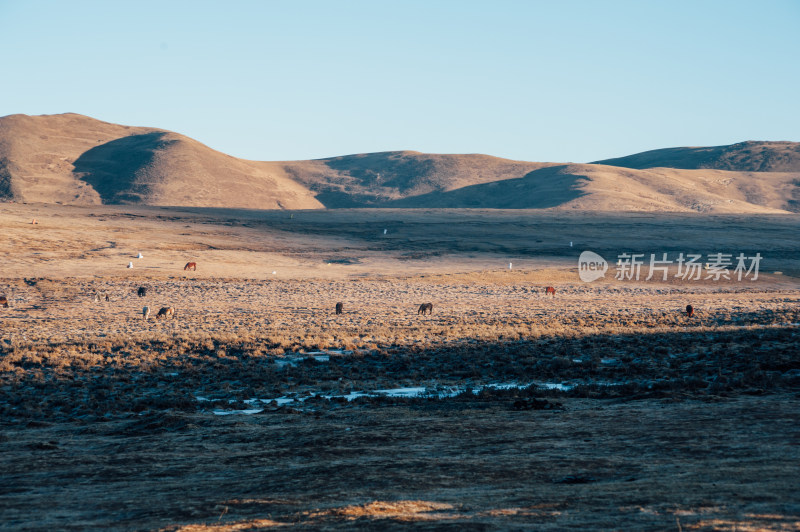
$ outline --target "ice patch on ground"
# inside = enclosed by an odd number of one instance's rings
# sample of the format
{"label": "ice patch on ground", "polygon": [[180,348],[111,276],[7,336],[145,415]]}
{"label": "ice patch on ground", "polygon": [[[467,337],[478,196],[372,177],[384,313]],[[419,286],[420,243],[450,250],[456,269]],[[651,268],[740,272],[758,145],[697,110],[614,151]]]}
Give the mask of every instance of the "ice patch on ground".
{"label": "ice patch on ground", "polygon": [[[576,386],[572,384],[547,382],[534,382],[525,384],[513,383],[496,383],[473,386],[457,386],[433,387],[420,386],[380,389],[369,391],[351,391],[345,394],[326,394],[318,392],[309,392],[303,396],[296,395],[292,396],[288,395],[274,398],[253,398],[242,401],[246,404],[254,407],[258,405],[268,405],[283,406],[295,403],[303,403],[308,399],[317,397],[329,400],[345,400],[349,402],[364,397],[383,398],[435,398],[442,399],[455,397],[469,390],[476,396],[486,389],[504,390],[515,389],[526,389],[532,386],[545,389],[567,391]],[[212,412],[217,415],[240,414],[256,414],[264,409],[252,408],[241,410],[226,410],[218,409]],[[197,401],[211,401],[204,397],[196,396]],[[238,402],[230,398],[229,403]]]}
{"label": "ice patch on ground", "polygon": [[427,388],[425,387],[407,387],[405,388],[397,388],[391,389],[375,390],[374,393],[378,395],[384,395],[390,397],[414,397],[426,394]]}
{"label": "ice patch on ground", "polygon": [[288,365],[296,366],[299,363],[310,358],[318,362],[329,362],[332,355],[339,356],[353,355],[353,350],[332,349],[328,350],[311,351],[303,353],[288,353],[282,356],[279,356],[273,359],[274,363],[280,367]]}
{"label": "ice patch on ground", "polygon": [[568,391],[574,388],[576,386],[574,385],[559,383],[536,383],[536,386],[547,389],[552,390]]}
{"label": "ice patch on ground", "polygon": [[232,410],[223,410],[219,409],[213,411],[213,414],[222,416],[225,415],[239,414],[250,415],[259,413],[263,411],[263,408],[256,408],[254,409]]}
{"label": "ice patch on ground", "polygon": [[344,400],[348,402],[361,398],[415,398],[444,399],[456,397],[469,391],[474,395],[478,395],[484,390],[505,390],[516,389],[523,390],[533,387],[539,389],[565,391],[569,391],[579,386],[587,385],[592,386],[622,386],[625,382],[601,382],[597,381],[579,382],[542,382],[537,381],[529,383],[492,383],[484,385],[436,386],[411,386],[395,388],[358,391],[354,390],[343,394],[331,394],[320,392],[307,391],[300,393],[289,393],[279,397],[269,398],[252,398],[244,400],[232,399],[212,399],[195,394],[195,399],[199,402],[224,401],[231,403],[244,403],[252,408],[246,409],[226,409],[218,408],[211,411],[216,415],[243,414],[257,414],[265,409],[257,407],[266,405],[279,407],[295,404],[301,404],[309,399],[318,398],[328,400]]}
{"label": "ice patch on ground", "polygon": [[349,355],[354,354],[352,350],[335,349],[326,350],[312,351],[306,353],[306,355],[332,355],[330,354],[339,355]]}

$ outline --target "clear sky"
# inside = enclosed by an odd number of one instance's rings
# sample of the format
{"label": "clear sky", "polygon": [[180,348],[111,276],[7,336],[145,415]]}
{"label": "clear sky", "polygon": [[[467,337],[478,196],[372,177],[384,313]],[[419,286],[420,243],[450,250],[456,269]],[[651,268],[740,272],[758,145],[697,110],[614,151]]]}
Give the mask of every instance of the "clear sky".
{"label": "clear sky", "polygon": [[163,128],[185,134],[229,155],[260,160],[306,159],[365,152],[409,149],[437,153],[480,153],[531,161],[584,162],[665,147],[727,144],[745,140],[800,140],[800,1],[463,1],[196,1],[66,1],[0,0],[0,115],[76,112],[114,123]]}

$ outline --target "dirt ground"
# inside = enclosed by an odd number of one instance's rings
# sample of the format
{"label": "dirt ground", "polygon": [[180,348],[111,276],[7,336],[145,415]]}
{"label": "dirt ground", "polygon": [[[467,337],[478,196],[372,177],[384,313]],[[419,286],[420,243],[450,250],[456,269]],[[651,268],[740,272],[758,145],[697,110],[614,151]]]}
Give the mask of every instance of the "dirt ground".
{"label": "dirt ground", "polygon": [[[3,204],[0,208],[0,292],[10,303],[0,314],[0,530],[261,530],[276,527],[307,529],[446,529],[795,530],[800,528],[800,284],[800,217],[671,217],[664,215],[567,215],[537,212],[409,211],[276,212]],[[765,257],[758,281],[616,281],[611,274],[591,284],[577,279],[577,255],[586,248],[610,258],[621,252],[759,252]],[[173,319],[142,319],[142,306],[176,308]],[[416,314],[422,302],[433,302],[432,315]],[[197,272],[181,269],[189,260],[198,262]],[[337,300],[345,304],[342,316],[332,312]],[[697,310],[691,319],[682,311],[688,303]]]}

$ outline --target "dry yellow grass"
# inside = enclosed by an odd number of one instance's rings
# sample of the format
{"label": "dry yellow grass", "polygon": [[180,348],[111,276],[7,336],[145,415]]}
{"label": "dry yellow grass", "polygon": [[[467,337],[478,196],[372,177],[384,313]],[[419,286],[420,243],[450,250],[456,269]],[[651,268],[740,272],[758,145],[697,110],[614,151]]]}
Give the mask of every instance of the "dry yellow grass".
{"label": "dry yellow grass", "polygon": [[[6,528],[59,529],[71,527],[182,530],[255,530],[282,527],[328,530],[450,526],[465,529],[633,529],[638,530],[748,528],[788,530],[796,524],[798,350],[800,317],[797,218],[561,216],[526,213],[361,211],[276,213],[225,210],[1,205],[0,242],[7,247],[0,283],[12,306],[0,310],[0,508]],[[767,268],[756,284],[577,281],[571,240],[606,254],[640,245],[643,251],[719,248],[763,251]],[[431,397],[366,396],[347,401],[345,394],[402,387],[426,387]],[[176,319],[143,321],[143,306],[175,306]],[[416,315],[421,301],[433,301],[433,315]],[[311,357],[310,351],[341,348],[354,351]],[[533,386],[507,389],[480,386],[505,383]],[[181,270],[187,260],[198,261],[198,272]],[[688,302],[698,310],[691,320],[682,311]],[[543,293],[548,284],[558,288],[555,299]],[[344,315],[333,314],[336,301],[344,302]],[[136,296],[138,286],[149,287],[145,298]]]}
{"label": "dry yellow grass", "polygon": [[[408,151],[361,154],[308,161],[261,162],[238,159],[216,151],[178,133],[157,129],[110,124],[75,114],[38,116],[12,115],[0,119],[0,197],[19,201],[76,204],[119,204],[170,205],[266,209],[313,209],[373,206],[427,208],[557,209],[563,211],[610,211],[732,213],[755,214],[797,212],[796,193],[799,174],[797,143],[778,142],[710,148],[716,151],[711,159],[689,148],[681,157],[645,155],[645,164],[636,164],[643,154],[601,164],[561,164],[507,160],[480,154],[457,155],[429,154]],[[634,161],[633,168],[609,166]]]}

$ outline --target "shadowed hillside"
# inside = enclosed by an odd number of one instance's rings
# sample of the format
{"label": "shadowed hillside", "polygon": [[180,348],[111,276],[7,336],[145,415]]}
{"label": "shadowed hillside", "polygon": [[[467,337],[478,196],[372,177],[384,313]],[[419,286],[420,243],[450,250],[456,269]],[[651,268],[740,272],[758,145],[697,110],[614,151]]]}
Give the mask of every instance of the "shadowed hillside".
{"label": "shadowed hillside", "polygon": [[19,201],[72,203],[77,204],[101,204],[101,197],[89,184],[77,179],[73,172],[73,163],[85,152],[97,146],[119,138],[159,131],[154,129],[123,126],[108,123],[69,113],[69,114],[40,116],[12,115],[0,118],[0,182],[7,183],[0,186],[0,190],[7,198]]}
{"label": "shadowed hillside", "polygon": [[13,199],[15,195],[12,185],[12,177],[11,179],[12,170],[11,165],[14,165],[6,158],[2,158],[0,161],[0,200],[4,200]]}
{"label": "shadowed hillside", "polygon": [[591,164],[565,164],[516,161],[478,154],[429,154],[411,151],[368,153],[305,161],[260,162],[238,159],[216,151],[186,136],[160,129],[116,125],[75,114],[33,116],[13,115],[0,118],[0,200],[73,204],[131,204],[266,209],[310,209],[364,207],[548,209],[552,210],[736,213],[765,213],[800,212],[800,144],[788,142],[746,142],[729,146],[657,150]]}
{"label": "shadowed hillside", "polygon": [[765,142],[749,141],[726,146],[704,147],[684,147],[653,150],[623,157],[597,161],[593,163],[606,165],[639,169],[662,167],[681,169],[712,169],[749,172],[800,172],[800,143],[790,142]]}
{"label": "shadowed hillside", "polygon": [[81,155],[74,163],[74,173],[98,192],[104,204],[145,202],[151,194],[149,184],[141,182],[138,174],[151,165],[157,151],[163,149],[169,141],[162,140],[166,133],[152,132],[120,138],[92,148]]}
{"label": "shadowed hillside", "polygon": [[448,191],[436,192],[385,203],[379,206],[394,207],[534,209],[555,208],[562,210],[595,211],[625,211],[727,213],[774,213],[791,211],[800,205],[791,198],[797,199],[800,189],[797,185],[798,173],[767,173],[761,174],[712,170],[681,170],[665,168],[639,170],[591,164],[571,164],[543,168],[529,173],[523,177],[470,186]]}
{"label": "shadowed hillside", "polygon": [[286,177],[280,167],[273,164],[237,159],[213,150],[190,138],[164,130],[114,125],[76,114],[37,116],[13,115],[0,118],[0,195],[19,201],[77,204],[124,203],[276,209],[281,208],[298,209],[323,207],[306,188]]}
{"label": "shadowed hillside", "polygon": [[468,186],[453,190],[432,192],[427,194],[388,203],[384,206],[397,207],[455,208],[461,207],[478,208],[522,209],[542,209],[562,206],[586,194],[582,189],[582,184],[587,178],[576,173],[570,173],[566,165],[542,168],[532,171],[521,177]]}
{"label": "shadowed hillside", "polygon": [[523,177],[529,172],[554,164],[515,161],[479,154],[451,155],[443,154],[427,154],[409,151],[401,151],[352,155],[311,161],[285,162],[286,172],[295,179],[317,193],[317,198],[329,208],[380,206],[388,202],[406,199],[412,204],[412,198],[428,194],[453,190],[474,185]]}

